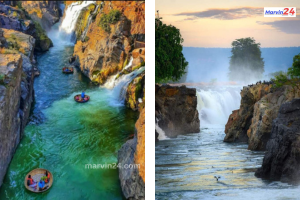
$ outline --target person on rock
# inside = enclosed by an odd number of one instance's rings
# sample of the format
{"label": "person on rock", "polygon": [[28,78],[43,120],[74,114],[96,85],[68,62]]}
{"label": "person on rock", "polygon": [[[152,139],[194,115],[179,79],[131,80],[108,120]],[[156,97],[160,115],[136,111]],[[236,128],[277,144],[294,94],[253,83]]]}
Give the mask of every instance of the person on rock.
{"label": "person on rock", "polygon": [[27,186],[28,186],[35,189],[37,188],[37,182],[34,181],[31,177],[31,175],[28,175],[27,182]]}

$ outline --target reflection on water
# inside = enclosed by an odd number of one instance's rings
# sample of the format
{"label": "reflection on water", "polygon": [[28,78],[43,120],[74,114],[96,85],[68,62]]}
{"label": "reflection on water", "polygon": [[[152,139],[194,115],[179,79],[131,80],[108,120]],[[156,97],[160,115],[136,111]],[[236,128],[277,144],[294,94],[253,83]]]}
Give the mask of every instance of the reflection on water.
{"label": "reflection on water", "polygon": [[[257,168],[261,166],[264,152],[251,151],[247,150],[247,144],[231,144],[223,142],[224,135],[224,126],[211,126],[210,128],[202,129],[200,133],[191,134],[167,140],[160,141],[156,145],[156,199],[248,199],[252,199],[256,196],[254,199],[271,199],[274,197],[282,197],[278,199],[284,199],[289,196],[292,199],[298,198],[297,190],[300,189],[296,186],[292,186],[278,182],[269,182],[255,177],[254,174]],[[222,177],[217,182],[214,176]]]}

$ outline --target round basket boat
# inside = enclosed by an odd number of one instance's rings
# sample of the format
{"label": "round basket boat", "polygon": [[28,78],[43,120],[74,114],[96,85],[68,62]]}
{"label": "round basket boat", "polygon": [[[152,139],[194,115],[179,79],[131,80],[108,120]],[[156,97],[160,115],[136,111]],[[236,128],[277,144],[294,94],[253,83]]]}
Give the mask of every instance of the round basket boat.
{"label": "round basket boat", "polygon": [[[47,170],[42,168],[38,168],[29,172],[26,176],[24,180],[24,184],[26,189],[32,192],[37,193],[41,193],[46,191],[50,189],[53,183],[53,176],[51,172]],[[47,171],[50,175],[50,179],[48,183],[45,183],[46,189],[42,190],[39,190],[39,188],[38,183],[43,176],[45,176],[45,172]],[[31,175],[31,177],[36,183],[37,181],[37,185],[36,189],[31,187],[27,186],[27,181],[28,175]]]}
{"label": "round basket boat", "polygon": [[84,98],[81,97],[81,94],[79,94],[74,96],[74,100],[79,103],[85,103],[89,101],[90,99],[91,98],[87,95],[86,94]]}
{"label": "round basket boat", "polygon": [[[62,72],[66,74],[70,74],[74,72],[74,71],[73,67],[64,67],[62,70]],[[67,69],[68,69],[68,70],[67,71]]]}

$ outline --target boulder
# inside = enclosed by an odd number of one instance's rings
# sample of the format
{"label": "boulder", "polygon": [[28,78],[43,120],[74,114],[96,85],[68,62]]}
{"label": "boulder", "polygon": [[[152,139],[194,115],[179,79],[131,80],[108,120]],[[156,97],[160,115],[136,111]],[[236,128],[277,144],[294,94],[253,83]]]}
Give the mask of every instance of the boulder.
{"label": "boulder", "polygon": [[158,122],[159,127],[164,131],[167,137],[175,137],[181,134],[194,133],[200,132],[200,125],[199,114],[197,108],[197,102],[196,89],[192,88],[188,88],[185,86],[181,86],[159,85],[155,85],[155,116]]}
{"label": "boulder", "polygon": [[285,103],[280,106],[279,112],[277,117],[272,124],[271,137],[267,144],[265,158],[264,156],[262,167],[258,169],[255,175],[262,178],[272,180],[279,180],[285,182],[298,182],[300,179],[300,99],[298,98],[286,103]]}

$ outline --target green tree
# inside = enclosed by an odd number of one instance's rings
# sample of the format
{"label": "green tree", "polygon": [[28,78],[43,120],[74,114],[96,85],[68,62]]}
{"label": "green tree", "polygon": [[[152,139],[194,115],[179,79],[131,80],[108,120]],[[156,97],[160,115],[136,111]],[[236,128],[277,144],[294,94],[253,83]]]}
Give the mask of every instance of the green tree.
{"label": "green tree", "polygon": [[232,42],[232,55],[230,58],[229,75],[229,79],[233,81],[237,81],[248,82],[261,79],[264,72],[264,62],[262,56],[261,58],[260,43],[255,42],[254,38],[247,37],[249,38],[244,38],[236,39],[236,40]]}
{"label": "green tree", "polygon": [[288,69],[288,74],[293,78],[297,78],[295,77],[299,78],[300,76],[300,52],[299,54],[294,56],[293,60],[293,64],[291,68]]}
{"label": "green tree", "polygon": [[160,19],[162,18],[157,18],[155,21],[155,79],[156,83],[171,81],[176,81],[180,79],[183,74],[185,74],[185,69],[188,64],[182,52],[182,46],[183,38],[181,37],[180,30],[175,27],[171,25],[165,25]]}

